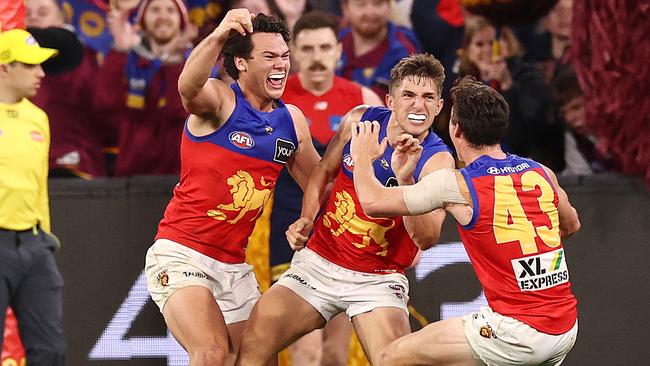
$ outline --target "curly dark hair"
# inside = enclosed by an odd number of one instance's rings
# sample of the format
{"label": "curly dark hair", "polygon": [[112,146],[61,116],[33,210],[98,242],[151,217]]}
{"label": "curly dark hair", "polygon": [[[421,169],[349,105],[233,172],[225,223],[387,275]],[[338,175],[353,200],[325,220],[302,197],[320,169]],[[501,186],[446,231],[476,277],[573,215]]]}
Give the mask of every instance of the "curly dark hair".
{"label": "curly dark hair", "polygon": [[500,93],[471,76],[466,76],[456,80],[451,90],[451,95],[453,104],[452,111],[451,123],[459,126],[470,146],[474,148],[479,148],[498,144],[506,127],[509,116],[509,107],[506,101]]}
{"label": "curly dark hair", "polygon": [[[236,81],[239,77],[239,71],[236,66],[234,61],[235,57],[250,58],[253,45],[251,38],[251,33],[247,33],[245,37],[238,33],[227,40],[222,50],[223,60],[223,65],[227,73]],[[288,44],[290,40],[290,33],[284,22],[274,15],[267,15],[260,13],[255,16],[252,22],[254,33],[260,32],[267,33],[279,33]]]}
{"label": "curly dark hair", "polygon": [[443,64],[433,56],[427,53],[411,55],[400,60],[391,70],[391,79],[389,83],[389,93],[407,77],[414,77],[419,79],[424,78],[432,79],[435,83],[439,98],[442,92],[442,87],[445,77]]}

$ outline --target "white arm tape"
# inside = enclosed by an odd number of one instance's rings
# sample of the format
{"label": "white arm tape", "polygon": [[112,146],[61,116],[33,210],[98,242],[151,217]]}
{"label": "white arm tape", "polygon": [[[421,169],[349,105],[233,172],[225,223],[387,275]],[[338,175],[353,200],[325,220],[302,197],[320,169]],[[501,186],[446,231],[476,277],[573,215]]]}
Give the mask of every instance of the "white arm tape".
{"label": "white arm tape", "polygon": [[409,186],[405,186],[403,192],[403,198],[408,210],[411,215],[418,215],[430,212],[441,207],[446,203],[451,203],[468,204],[467,200],[464,198],[460,192],[454,171],[448,167],[444,169],[437,170],[421,179],[418,183]]}

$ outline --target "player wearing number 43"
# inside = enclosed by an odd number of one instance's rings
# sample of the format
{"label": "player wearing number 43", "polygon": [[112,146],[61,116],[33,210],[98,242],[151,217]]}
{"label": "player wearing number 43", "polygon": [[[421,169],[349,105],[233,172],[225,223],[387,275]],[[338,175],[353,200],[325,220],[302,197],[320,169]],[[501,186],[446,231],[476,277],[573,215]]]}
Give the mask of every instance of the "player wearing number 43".
{"label": "player wearing number 43", "polygon": [[[572,293],[561,239],[569,236],[579,230],[580,224],[577,213],[551,171],[537,162],[504,153],[498,142],[505,127],[509,112],[507,103],[499,93],[470,77],[462,79],[452,90],[453,106],[449,129],[452,141],[460,157],[467,165],[461,170],[443,169],[430,174],[414,185],[399,187],[383,187],[373,175],[372,160],[381,154],[387,143],[379,143],[379,125],[375,122],[362,122],[352,125],[351,155],[355,163],[354,185],[364,211],[372,216],[418,215],[443,207],[458,220],[460,234],[478,278],[482,285],[489,305],[472,314],[436,322],[417,332],[398,339],[381,352],[381,365],[559,365],[573,346],[577,335],[577,300]],[[416,156],[419,152],[415,147],[408,153]]]}

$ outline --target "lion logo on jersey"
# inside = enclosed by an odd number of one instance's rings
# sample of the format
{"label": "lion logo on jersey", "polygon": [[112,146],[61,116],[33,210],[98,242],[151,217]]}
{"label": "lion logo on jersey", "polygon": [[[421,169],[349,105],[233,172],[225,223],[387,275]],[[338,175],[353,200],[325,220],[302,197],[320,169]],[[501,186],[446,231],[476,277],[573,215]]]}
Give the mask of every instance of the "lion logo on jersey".
{"label": "lion logo on jersey", "polygon": [[[335,212],[327,212],[323,219],[324,225],[329,228],[331,232],[334,236],[338,236],[347,231],[355,235],[362,235],[362,243],[351,242],[358,248],[364,248],[369,246],[372,240],[383,249],[375,254],[386,257],[389,244],[385,236],[387,231],[395,226],[394,220],[388,219],[384,219],[390,222],[389,226],[384,226],[380,224],[366,220],[358,216],[356,212],[356,206],[352,197],[348,192],[344,191],[336,192],[335,208]],[[332,220],[340,226],[335,230],[332,226]]]}
{"label": "lion logo on jersey", "polygon": [[[227,179],[227,183],[230,187],[230,193],[232,194],[233,202],[229,204],[219,204],[216,209],[207,211],[207,215],[217,220],[225,221],[231,224],[235,224],[245,216],[247,212],[257,210],[256,215],[249,221],[253,221],[260,216],[266,203],[269,199],[271,195],[271,189],[257,189],[251,175],[245,171],[239,170],[236,174]],[[233,219],[227,220],[227,212],[237,212],[237,216]],[[263,187],[268,187],[272,183],[267,183],[262,176],[260,183]]]}

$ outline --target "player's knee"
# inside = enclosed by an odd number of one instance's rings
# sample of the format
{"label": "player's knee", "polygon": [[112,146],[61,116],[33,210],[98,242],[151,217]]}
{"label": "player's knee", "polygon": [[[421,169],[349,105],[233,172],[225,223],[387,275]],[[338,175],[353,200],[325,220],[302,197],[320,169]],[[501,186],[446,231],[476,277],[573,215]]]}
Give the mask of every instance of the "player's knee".
{"label": "player's knee", "polygon": [[348,358],[348,350],[349,348],[345,345],[336,344],[335,342],[323,342],[322,359],[322,366],[346,366]]}
{"label": "player's knee", "polygon": [[378,366],[385,366],[396,365],[397,359],[399,354],[397,351],[394,342],[382,349],[380,353],[379,358]]}
{"label": "player's knee", "polygon": [[321,365],[321,354],[320,350],[308,349],[296,349],[291,355],[292,363],[298,365]]}
{"label": "player's knee", "polygon": [[211,344],[213,345],[208,345],[197,347],[190,352],[190,365],[195,366],[223,366],[225,362],[228,352],[227,346],[225,347],[219,344]]}
{"label": "player's knee", "polygon": [[292,363],[298,365],[321,365],[322,355],[322,350],[320,344],[315,342],[299,342],[294,343],[290,348],[291,357],[293,361]]}
{"label": "player's knee", "polygon": [[242,333],[239,349],[239,355],[243,357],[244,360],[252,359],[256,359],[260,356],[264,356],[267,352],[268,340],[268,332],[265,339],[265,333],[260,329],[255,329],[258,327],[251,326],[247,326]]}

